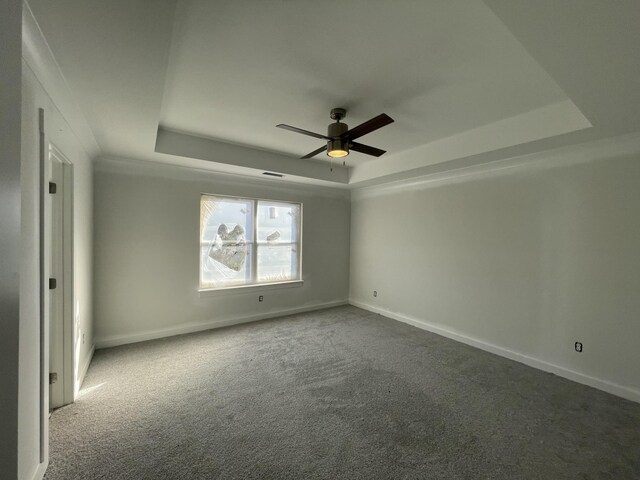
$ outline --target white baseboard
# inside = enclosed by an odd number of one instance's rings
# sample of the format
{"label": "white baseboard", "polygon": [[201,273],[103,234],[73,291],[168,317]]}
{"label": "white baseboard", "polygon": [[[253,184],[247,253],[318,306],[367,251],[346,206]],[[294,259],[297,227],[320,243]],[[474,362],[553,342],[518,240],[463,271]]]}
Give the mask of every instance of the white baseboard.
{"label": "white baseboard", "polygon": [[41,480],[44,476],[48,467],[48,459],[44,462],[39,464],[37,468],[32,477],[32,480]]}
{"label": "white baseboard", "polygon": [[95,342],[91,349],[87,358],[82,366],[81,370],[79,371],[78,382],[78,389],[80,389],[81,388],[85,377],[95,352],[96,347]]}
{"label": "white baseboard", "polygon": [[348,299],[336,301],[316,304],[290,309],[241,317],[235,317],[207,322],[201,323],[193,323],[160,329],[144,331],[140,333],[102,337],[95,339],[95,348],[100,349],[166,337],[218,328],[294,314],[339,306],[349,304]]}
{"label": "white baseboard", "polygon": [[489,352],[562,377],[606,392],[636,402],[640,402],[640,391],[605,380],[574,371],[564,367],[499,346],[486,342],[426,321],[418,318],[394,312],[349,298],[349,304],[419,328]]}

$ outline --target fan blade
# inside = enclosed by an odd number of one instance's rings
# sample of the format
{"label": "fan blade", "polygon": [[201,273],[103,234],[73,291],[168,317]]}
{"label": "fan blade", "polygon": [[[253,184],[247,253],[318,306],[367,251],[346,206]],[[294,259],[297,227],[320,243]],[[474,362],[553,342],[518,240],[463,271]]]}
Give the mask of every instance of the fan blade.
{"label": "fan blade", "polygon": [[342,136],[347,138],[351,140],[358,138],[371,132],[387,125],[395,121],[386,114],[383,113],[359,125],[344,133]]}
{"label": "fan blade", "polygon": [[362,153],[373,156],[378,157],[387,152],[384,150],[354,142],[350,142],[349,145],[350,150]]}
{"label": "fan blade", "polygon": [[303,159],[311,158],[320,153],[327,150],[327,145],[324,145],[324,146],[300,158]]}
{"label": "fan blade", "polygon": [[275,126],[279,128],[280,128],[294,132],[299,133],[320,139],[324,139],[327,140],[330,138],[323,135],[312,132],[295,127],[284,124],[279,124]]}

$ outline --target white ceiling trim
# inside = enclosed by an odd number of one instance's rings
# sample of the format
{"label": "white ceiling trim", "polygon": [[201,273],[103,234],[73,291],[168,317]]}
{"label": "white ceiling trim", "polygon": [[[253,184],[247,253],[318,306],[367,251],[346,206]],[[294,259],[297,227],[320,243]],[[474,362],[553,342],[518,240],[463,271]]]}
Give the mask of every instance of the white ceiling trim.
{"label": "white ceiling trim", "polygon": [[82,111],[44,36],[28,4],[24,2],[23,6],[22,25],[22,55],[25,62],[34,73],[55,105],[67,122],[76,137],[79,141],[89,158],[93,159],[101,153],[100,147],[87,120]]}
{"label": "white ceiling trim", "polygon": [[220,163],[287,175],[288,179],[295,181],[295,177],[323,181],[346,185],[349,181],[349,169],[338,164],[331,166],[325,162],[298,159],[270,152],[258,150],[254,148],[226,143],[206,138],[159,128],[155,148],[155,152],[171,155],[205,160],[209,162]]}
{"label": "white ceiling trim", "polygon": [[346,188],[338,188],[333,185],[305,184],[290,182],[285,182],[280,179],[216,171],[192,165],[187,167],[178,164],[110,156],[100,156],[94,164],[94,171],[100,173],[110,173],[123,175],[144,176],[149,176],[174,180],[224,182],[225,184],[252,185],[277,189],[285,189],[290,192],[305,193],[312,192],[316,195],[329,198],[350,198],[350,190]]}
{"label": "white ceiling trim", "polygon": [[352,184],[380,177],[482,153],[493,151],[591,127],[591,123],[570,100],[566,100],[486,125],[391,156],[359,165],[354,168],[350,182]]}
{"label": "white ceiling trim", "polygon": [[540,151],[512,158],[497,160],[482,164],[466,166],[454,169],[448,169],[423,176],[399,180],[383,184],[356,188],[351,190],[353,200],[383,195],[395,194],[403,191],[416,190],[448,184],[466,182],[484,177],[529,171],[566,167],[579,164],[600,161],[609,161],[617,158],[632,157],[640,158],[640,133],[634,133],[615,137],[611,137],[583,143],[569,145],[545,151]]}

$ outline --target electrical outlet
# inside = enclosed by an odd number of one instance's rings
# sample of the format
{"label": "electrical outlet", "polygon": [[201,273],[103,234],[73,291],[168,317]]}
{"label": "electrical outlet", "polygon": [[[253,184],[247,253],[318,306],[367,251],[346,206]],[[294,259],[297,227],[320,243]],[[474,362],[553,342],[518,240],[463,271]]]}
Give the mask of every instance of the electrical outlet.
{"label": "electrical outlet", "polygon": [[377,297],[377,291],[374,290],[373,293],[373,297]]}
{"label": "electrical outlet", "polygon": [[259,302],[263,302],[264,297],[262,296],[264,295],[260,295],[259,298]]}
{"label": "electrical outlet", "polygon": [[580,342],[575,342],[575,347],[574,347],[576,352],[582,352],[583,350],[583,344]]}

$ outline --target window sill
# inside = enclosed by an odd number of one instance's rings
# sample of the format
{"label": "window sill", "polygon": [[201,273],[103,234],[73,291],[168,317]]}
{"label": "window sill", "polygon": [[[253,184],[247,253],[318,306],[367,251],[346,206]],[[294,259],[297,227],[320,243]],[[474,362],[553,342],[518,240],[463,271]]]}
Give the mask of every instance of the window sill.
{"label": "window sill", "polygon": [[212,289],[199,289],[198,292],[200,297],[216,296],[222,295],[256,293],[280,289],[300,287],[304,284],[304,280],[295,280],[286,282],[270,283],[258,284],[237,286]]}

